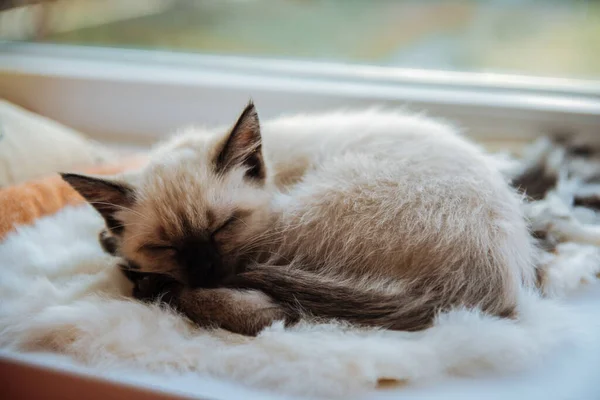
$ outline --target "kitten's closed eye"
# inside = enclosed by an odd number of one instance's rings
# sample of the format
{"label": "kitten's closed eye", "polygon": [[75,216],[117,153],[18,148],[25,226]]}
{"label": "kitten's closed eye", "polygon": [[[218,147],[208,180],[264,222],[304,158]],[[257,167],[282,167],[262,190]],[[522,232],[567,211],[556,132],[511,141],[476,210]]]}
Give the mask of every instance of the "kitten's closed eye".
{"label": "kitten's closed eye", "polygon": [[213,236],[222,231],[230,226],[235,222],[239,220],[239,217],[234,214],[216,229],[213,232],[211,236]]}
{"label": "kitten's closed eye", "polygon": [[[180,250],[177,246],[167,243],[147,243],[143,245],[137,250],[146,251],[170,251],[177,252]],[[211,237],[215,237],[214,236],[230,227],[233,223],[239,221],[240,217],[236,214],[234,214],[229,218],[211,233]]]}
{"label": "kitten's closed eye", "polygon": [[244,220],[241,218],[245,215],[239,212],[235,212],[235,213],[216,229],[212,232],[210,237],[212,241],[216,243],[221,245],[225,242],[227,242],[229,237],[233,234],[234,230],[233,228],[240,223],[245,224]]}

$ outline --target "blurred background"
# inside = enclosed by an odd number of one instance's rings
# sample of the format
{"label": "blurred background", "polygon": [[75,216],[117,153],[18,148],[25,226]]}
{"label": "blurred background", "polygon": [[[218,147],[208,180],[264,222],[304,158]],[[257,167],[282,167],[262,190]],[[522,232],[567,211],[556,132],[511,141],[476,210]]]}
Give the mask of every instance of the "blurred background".
{"label": "blurred background", "polygon": [[[0,191],[8,190],[0,203],[0,227],[17,225],[11,217],[29,223],[39,216],[56,212],[65,204],[50,197],[63,192],[56,172],[114,173],[136,167],[136,155],[179,128],[189,125],[230,125],[252,97],[262,120],[289,113],[361,109],[376,106],[392,109],[406,109],[452,122],[467,136],[494,151],[521,152],[538,137],[552,134],[600,137],[600,0],[0,0]],[[562,149],[544,145],[533,149],[555,170],[562,159]],[[541,167],[526,177],[546,190],[556,178]],[[43,390],[47,387],[29,376],[22,387]],[[571,146],[579,156],[593,154],[587,146]],[[541,375],[531,385],[559,375]],[[587,379],[587,375],[571,369],[571,375]],[[66,248],[58,253],[63,258],[69,254]],[[44,258],[43,266],[56,264]],[[48,392],[46,398],[61,397]],[[28,244],[22,249],[36,249]]]}
{"label": "blurred background", "polygon": [[0,97],[80,131],[99,140],[150,144],[180,126],[191,124],[224,124],[230,122],[251,96],[257,104],[262,119],[288,113],[374,106],[404,107],[453,121],[477,141],[519,148],[536,137],[557,131],[598,135],[600,131],[600,1],[590,0],[143,0],[0,0]]}
{"label": "blurred background", "polygon": [[173,50],[186,52],[327,61],[413,68],[464,71],[487,71],[542,76],[593,79],[600,77],[600,1],[586,0],[483,0],[457,1],[421,0],[146,0],[0,0],[0,39],[19,40],[94,46]]}

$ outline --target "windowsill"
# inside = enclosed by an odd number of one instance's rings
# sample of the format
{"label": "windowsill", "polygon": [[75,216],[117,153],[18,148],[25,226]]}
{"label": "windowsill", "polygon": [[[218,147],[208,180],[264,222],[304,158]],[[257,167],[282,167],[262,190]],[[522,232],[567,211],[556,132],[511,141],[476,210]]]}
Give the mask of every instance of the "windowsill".
{"label": "windowsill", "polygon": [[0,94],[9,100],[101,139],[117,139],[137,143],[150,142],[181,126],[196,123],[214,124],[229,123],[241,105],[252,96],[263,119],[284,113],[319,111],[343,108],[361,108],[376,105],[388,108],[402,107],[450,120],[464,128],[467,134],[478,140],[525,141],[555,130],[596,134],[600,129],[600,83],[572,80],[375,67],[250,58],[213,56],[182,53],[23,43],[5,43],[0,58]]}

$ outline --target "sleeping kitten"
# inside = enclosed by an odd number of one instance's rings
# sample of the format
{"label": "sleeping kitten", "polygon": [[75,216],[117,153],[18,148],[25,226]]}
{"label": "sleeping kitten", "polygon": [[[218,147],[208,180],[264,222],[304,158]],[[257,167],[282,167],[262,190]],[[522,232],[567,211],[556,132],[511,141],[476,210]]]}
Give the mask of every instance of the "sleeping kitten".
{"label": "sleeping kitten", "polygon": [[294,320],[303,315],[346,320],[353,323],[402,330],[419,330],[429,326],[437,312],[454,307],[480,307],[485,313],[514,318],[520,292],[534,283],[533,245],[520,209],[520,197],[510,188],[487,156],[444,124],[418,116],[373,111],[287,117],[265,123],[262,130],[253,104],[248,105],[232,128],[224,131],[190,130],[159,148],[146,168],[137,175],[108,180],[66,173],[63,177],[101,213],[114,240],[112,250],[126,261],[129,267],[144,274],[152,274],[159,288],[140,294],[151,298],[165,291],[173,305],[199,324],[217,326],[245,334],[255,334],[276,319]]}

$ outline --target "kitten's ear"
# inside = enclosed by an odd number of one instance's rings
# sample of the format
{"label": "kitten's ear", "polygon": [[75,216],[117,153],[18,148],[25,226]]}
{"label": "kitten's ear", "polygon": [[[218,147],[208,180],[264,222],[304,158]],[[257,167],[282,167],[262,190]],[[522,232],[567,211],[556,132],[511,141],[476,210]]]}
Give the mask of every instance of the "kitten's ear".
{"label": "kitten's ear", "polygon": [[124,208],[128,208],[134,203],[134,192],[133,188],[124,183],[83,175],[68,173],[61,173],[62,179],[68,183],[102,215],[106,222],[107,227],[114,233],[119,234],[122,230],[121,223],[115,218],[114,214],[118,211]]}
{"label": "kitten's ear", "polygon": [[216,167],[217,171],[225,171],[234,166],[243,166],[247,168],[247,177],[261,181],[265,179],[265,168],[262,153],[261,136],[259,120],[256,110],[251,101],[244,110],[233,127],[220,152],[216,159]]}

